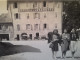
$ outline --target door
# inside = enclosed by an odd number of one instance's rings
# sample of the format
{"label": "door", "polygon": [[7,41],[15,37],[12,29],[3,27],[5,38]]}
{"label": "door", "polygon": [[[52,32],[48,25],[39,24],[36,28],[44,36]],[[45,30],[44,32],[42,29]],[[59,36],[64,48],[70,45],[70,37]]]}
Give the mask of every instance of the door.
{"label": "door", "polygon": [[17,34],[17,40],[20,40],[19,34]]}
{"label": "door", "polygon": [[32,34],[29,35],[29,36],[32,41]]}
{"label": "door", "polygon": [[36,33],[36,37],[39,37],[39,33]]}

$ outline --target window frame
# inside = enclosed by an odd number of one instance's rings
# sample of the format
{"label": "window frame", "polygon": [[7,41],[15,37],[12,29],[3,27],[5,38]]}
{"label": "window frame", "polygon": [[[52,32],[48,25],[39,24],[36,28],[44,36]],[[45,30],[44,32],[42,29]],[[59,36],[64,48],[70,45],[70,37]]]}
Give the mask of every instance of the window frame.
{"label": "window frame", "polygon": [[43,1],[43,7],[46,7],[46,1]]}
{"label": "window frame", "polygon": [[34,30],[39,30],[39,24],[34,24]]}
{"label": "window frame", "polygon": [[19,14],[17,13],[14,14],[15,19],[19,19]]}
{"label": "window frame", "polygon": [[31,24],[26,24],[26,30],[31,30]]}
{"label": "window frame", "polygon": [[27,14],[25,15],[27,15],[27,19],[31,18],[29,17],[29,13]]}
{"label": "window frame", "polygon": [[43,26],[44,29],[47,29],[47,25],[46,22]]}
{"label": "window frame", "polygon": [[33,8],[36,8],[37,6],[37,2],[34,2],[33,4]]}
{"label": "window frame", "polygon": [[40,19],[40,13],[34,13],[34,19],[37,19],[35,18]]}
{"label": "window frame", "polygon": [[14,8],[18,8],[18,6],[17,2],[14,2]]}
{"label": "window frame", "polygon": [[21,25],[17,24],[17,31],[20,31],[20,26]]}

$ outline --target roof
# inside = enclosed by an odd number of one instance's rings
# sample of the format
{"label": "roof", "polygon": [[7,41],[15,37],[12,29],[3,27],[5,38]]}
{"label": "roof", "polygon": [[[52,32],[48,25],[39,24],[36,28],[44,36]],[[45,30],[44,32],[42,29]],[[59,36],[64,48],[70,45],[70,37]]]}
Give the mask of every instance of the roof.
{"label": "roof", "polygon": [[8,14],[1,14],[0,17],[0,23],[12,23],[12,20]]}
{"label": "roof", "polygon": [[8,2],[13,2],[17,1],[21,2],[26,1],[80,1],[78,0],[8,0]]}

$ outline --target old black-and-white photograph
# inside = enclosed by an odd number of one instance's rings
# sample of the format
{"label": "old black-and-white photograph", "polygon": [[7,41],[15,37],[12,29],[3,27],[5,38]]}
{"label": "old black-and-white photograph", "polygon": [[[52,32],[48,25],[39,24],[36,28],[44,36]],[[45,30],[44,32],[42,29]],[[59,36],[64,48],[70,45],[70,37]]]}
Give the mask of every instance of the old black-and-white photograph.
{"label": "old black-and-white photograph", "polygon": [[80,1],[78,0],[0,0],[0,60],[80,60],[80,27]]}

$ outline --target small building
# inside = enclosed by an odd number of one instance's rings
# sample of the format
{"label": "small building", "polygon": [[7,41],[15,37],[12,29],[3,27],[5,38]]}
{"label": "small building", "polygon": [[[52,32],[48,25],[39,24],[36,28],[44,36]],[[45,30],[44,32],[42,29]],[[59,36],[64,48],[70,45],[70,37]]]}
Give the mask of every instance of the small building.
{"label": "small building", "polygon": [[0,15],[0,40],[4,39],[11,40],[12,40],[13,36],[13,27],[12,20],[8,14],[4,14]]}
{"label": "small building", "polygon": [[62,4],[63,6],[62,2],[58,1],[48,0],[8,0],[8,10],[9,14],[12,18],[13,22],[14,34],[14,38],[17,38],[18,40],[22,40],[22,35],[24,32],[27,36],[28,37],[32,39],[36,39],[46,37],[47,39],[47,36],[48,32],[52,32],[56,27],[58,29],[60,34],[62,33]]}

